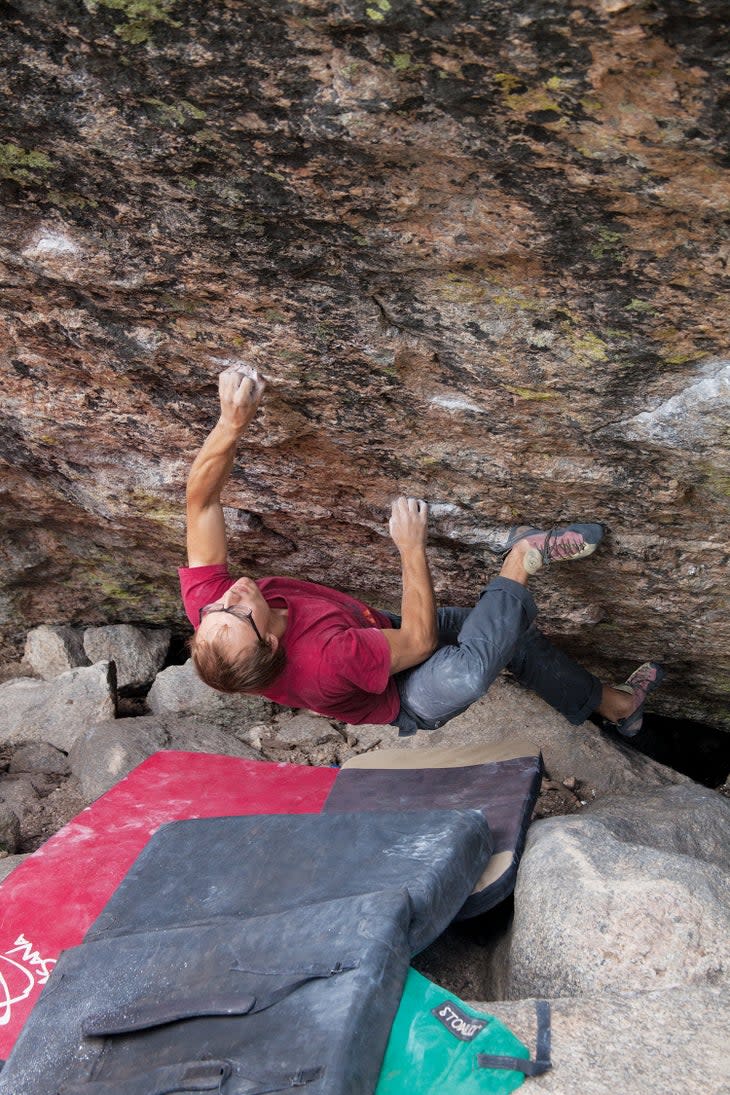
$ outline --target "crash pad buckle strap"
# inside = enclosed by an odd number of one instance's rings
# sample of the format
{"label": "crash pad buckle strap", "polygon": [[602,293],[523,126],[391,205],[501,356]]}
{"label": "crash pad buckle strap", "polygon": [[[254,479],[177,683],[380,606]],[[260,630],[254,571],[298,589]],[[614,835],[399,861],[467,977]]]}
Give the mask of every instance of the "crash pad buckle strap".
{"label": "crash pad buckle strap", "polygon": [[315,1069],[301,1070],[293,1077],[292,1076],[291,1085],[293,1087],[305,1086],[321,1076],[323,1071],[321,1068],[313,1068]]}
{"label": "crash pad buckle strap", "polygon": [[542,1074],[552,1067],[551,1056],[551,1020],[550,1005],[548,1001],[536,1001],[537,1027],[536,1056],[534,1060],[516,1057],[486,1054],[480,1053],[477,1057],[477,1064],[479,1068],[504,1069],[522,1072],[526,1076],[537,1076]]}
{"label": "crash pad buckle strap", "polygon": [[232,1073],[231,1062],[220,1060],[195,1060],[162,1067],[122,1079],[83,1082],[63,1085],[59,1088],[59,1095],[170,1095],[179,1091],[200,1092],[221,1091],[223,1084]]}

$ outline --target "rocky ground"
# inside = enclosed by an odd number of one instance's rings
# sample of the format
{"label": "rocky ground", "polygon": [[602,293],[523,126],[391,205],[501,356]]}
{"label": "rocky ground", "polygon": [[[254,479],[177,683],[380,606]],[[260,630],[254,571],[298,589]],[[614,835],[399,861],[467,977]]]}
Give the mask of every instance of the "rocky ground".
{"label": "rocky ground", "polygon": [[[0,668],[5,711],[0,717],[0,870],[3,856],[28,853],[152,752],[167,748],[207,751],[296,764],[339,765],[354,755],[383,746],[411,746],[389,726],[350,726],[304,712],[282,709],[258,698],[230,698],[217,695],[198,682],[190,664],[163,666],[169,643],[169,632],[120,625],[85,630],[41,627],[29,633],[24,661]],[[579,761],[570,738],[555,747],[556,764],[543,780],[534,815],[536,819],[579,812],[607,787],[633,781],[630,773],[661,772],[661,767],[600,735],[598,730],[587,725],[584,733],[596,736],[590,744],[584,743]],[[513,691],[506,682],[498,684],[488,699],[427,740],[429,744],[484,739],[483,720],[500,726],[502,736],[525,722],[535,701],[517,690],[519,713],[515,718]],[[623,757],[621,776],[600,771],[612,750]],[[554,730],[565,724],[542,704],[541,720],[550,719]],[[417,735],[414,746],[424,744]]]}
{"label": "rocky ground", "polygon": [[399,739],[393,727],[341,725],[310,713],[276,708],[261,698],[218,695],[198,682],[189,663],[164,666],[169,638],[163,631],[122,626],[98,629],[40,628],[29,634],[22,665],[6,666],[0,690],[0,879],[6,876],[28,853],[145,758],[160,749],[184,749],[303,764],[338,765],[353,755],[386,746],[414,749],[427,745],[499,742],[519,734],[539,743],[547,768],[513,899],[480,919],[453,926],[413,962],[425,975],[506,1021],[530,1045],[534,1045],[534,997],[552,1000],[554,1020],[554,1070],[529,1083],[534,1090],[561,1095],[619,1090],[625,1095],[697,1095],[730,1091],[724,1036],[728,1015],[727,969],[730,962],[728,900],[730,805],[723,796],[654,761],[589,723],[575,729],[538,699],[502,678],[485,698],[435,734]]}

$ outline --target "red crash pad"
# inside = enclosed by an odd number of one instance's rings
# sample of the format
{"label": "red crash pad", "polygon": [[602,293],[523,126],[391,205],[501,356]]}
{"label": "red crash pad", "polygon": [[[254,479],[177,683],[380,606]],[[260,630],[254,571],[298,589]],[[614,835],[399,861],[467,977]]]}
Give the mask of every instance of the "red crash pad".
{"label": "red crash pad", "polygon": [[0,1059],[6,1059],[62,949],[78,945],[152,835],[163,824],[180,819],[267,814],[319,813],[337,775],[336,769],[261,762],[209,754],[168,751],[154,754],[63,828],[12,872],[0,886]]}

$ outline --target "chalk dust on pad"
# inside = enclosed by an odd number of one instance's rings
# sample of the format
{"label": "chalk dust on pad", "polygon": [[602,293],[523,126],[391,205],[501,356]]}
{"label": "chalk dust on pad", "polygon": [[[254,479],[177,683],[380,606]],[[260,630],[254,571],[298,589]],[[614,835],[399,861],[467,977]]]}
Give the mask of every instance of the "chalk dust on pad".
{"label": "chalk dust on pad", "polygon": [[490,859],[492,840],[488,825],[480,811],[466,809],[390,811],[208,818],[176,822],[162,827],[151,839],[85,938],[89,941],[118,930],[156,930],[214,916],[259,916],[363,892],[407,889],[412,911],[408,942],[414,955],[431,943],[452,920]]}

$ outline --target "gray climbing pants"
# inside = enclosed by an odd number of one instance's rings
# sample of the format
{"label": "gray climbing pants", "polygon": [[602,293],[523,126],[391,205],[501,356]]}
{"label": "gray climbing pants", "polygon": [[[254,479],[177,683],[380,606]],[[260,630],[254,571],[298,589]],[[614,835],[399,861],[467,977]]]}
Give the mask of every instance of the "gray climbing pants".
{"label": "gray climbing pants", "polygon": [[[538,610],[530,592],[519,583],[499,576],[490,582],[474,608],[448,607],[438,610],[439,647],[424,663],[395,675],[401,702],[400,711],[394,722],[402,735],[414,733],[418,729],[435,730],[462,712],[484,694],[502,670],[507,668],[519,682],[536,693],[574,725],[581,724],[600,703],[602,686],[598,679],[553,645],[534,624]],[[392,617],[397,627],[400,618]]]}

